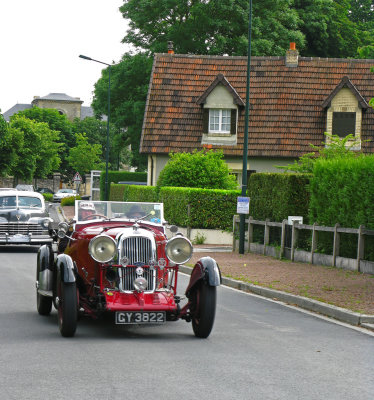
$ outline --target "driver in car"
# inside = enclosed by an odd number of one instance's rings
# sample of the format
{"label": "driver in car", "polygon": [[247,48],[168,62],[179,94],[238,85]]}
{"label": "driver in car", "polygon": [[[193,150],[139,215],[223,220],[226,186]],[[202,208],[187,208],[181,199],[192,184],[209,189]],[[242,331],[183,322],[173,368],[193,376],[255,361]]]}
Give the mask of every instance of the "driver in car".
{"label": "driver in car", "polygon": [[130,209],[126,214],[126,216],[130,219],[138,219],[144,217],[146,214],[143,210],[139,205],[135,204]]}

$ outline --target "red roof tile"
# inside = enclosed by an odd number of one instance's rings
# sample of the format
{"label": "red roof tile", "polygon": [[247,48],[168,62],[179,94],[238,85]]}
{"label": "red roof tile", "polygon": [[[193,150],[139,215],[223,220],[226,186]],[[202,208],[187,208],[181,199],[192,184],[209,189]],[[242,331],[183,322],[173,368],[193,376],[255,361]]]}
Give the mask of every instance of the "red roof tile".
{"label": "red roof tile", "polygon": [[[297,157],[311,150],[309,144],[320,145],[325,138],[324,134],[326,125],[326,102],[345,77],[349,79],[350,89],[354,88],[362,106],[374,96],[374,77],[370,72],[370,67],[374,64],[374,60],[327,59],[299,57],[298,67],[286,67],[284,57],[252,57],[251,66],[248,156],[282,157]],[[191,152],[208,146],[201,144],[203,129],[203,108],[196,102],[202,98],[221,73],[241,99],[246,103],[246,79],[247,57],[202,56],[167,54],[156,54],[149,89],[141,141],[141,152],[164,154],[183,151]],[[374,142],[364,142],[374,137],[374,111],[371,107],[363,110],[362,130],[361,137],[363,141],[362,146],[365,152],[374,152]],[[244,110],[243,107],[238,117],[237,146],[222,146],[212,145],[213,149],[222,148],[226,156],[241,156],[243,151],[244,125]]]}

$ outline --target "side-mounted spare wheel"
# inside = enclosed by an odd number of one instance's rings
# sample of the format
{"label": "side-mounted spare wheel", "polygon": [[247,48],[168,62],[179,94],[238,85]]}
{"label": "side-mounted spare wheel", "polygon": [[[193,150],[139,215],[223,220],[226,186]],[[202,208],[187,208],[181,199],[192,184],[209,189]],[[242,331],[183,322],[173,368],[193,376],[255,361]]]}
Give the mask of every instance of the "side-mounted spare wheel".
{"label": "side-mounted spare wheel", "polygon": [[193,291],[192,296],[192,325],[195,336],[201,338],[207,338],[210,334],[213,327],[215,317],[216,305],[216,286],[209,286],[205,281],[201,281],[196,287]]}

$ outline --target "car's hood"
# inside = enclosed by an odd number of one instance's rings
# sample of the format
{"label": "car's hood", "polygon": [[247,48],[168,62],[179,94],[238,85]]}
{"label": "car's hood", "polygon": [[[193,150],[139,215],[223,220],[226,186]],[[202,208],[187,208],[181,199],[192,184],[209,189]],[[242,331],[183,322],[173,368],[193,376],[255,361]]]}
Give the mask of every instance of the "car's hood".
{"label": "car's hood", "polygon": [[18,209],[14,209],[12,210],[0,210],[0,220],[4,219],[9,222],[26,222],[32,217],[46,217],[46,214],[40,211],[32,210],[26,210],[22,209],[16,210]]}

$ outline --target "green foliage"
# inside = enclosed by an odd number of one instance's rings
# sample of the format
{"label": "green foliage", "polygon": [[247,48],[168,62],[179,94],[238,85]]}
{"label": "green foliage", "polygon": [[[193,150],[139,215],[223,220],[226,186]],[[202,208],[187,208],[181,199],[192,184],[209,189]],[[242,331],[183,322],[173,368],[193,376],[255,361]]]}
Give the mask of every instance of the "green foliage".
{"label": "green foliage", "polygon": [[11,117],[11,123],[14,118],[18,118],[18,116],[22,116],[34,121],[47,123],[51,130],[59,132],[59,141],[62,145],[59,147],[58,154],[60,161],[59,171],[62,175],[62,179],[66,181],[72,178],[75,172],[69,165],[67,158],[70,149],[75,146],[75,137],[73,133],[73,124],[67,119],[66,115],[62,115],[55,109],[48,109],[33,107],[32,108],[21,111]]}
{"label": "green foliage", "polygon": [[279,222],[291,215],[303,216],[306,223],[308,218],[309,193],[308,186],[311,176],[308,174],[292,174],[270,173],[253,173],[249,179],[248,195],[250,198],[250,215],[259,220],[264,220],[268,219]]}
{"label": "green foliage", "polygon": [[42,178],[50,173],[59,166],[60,162],[58,155],[59,146],[58,139],[58,132],[50,129],[46,123],[38,122],[27,118],[23,116],[18,115],[12,117],[9,127],[15,143],[17,141],[17,157],[11,168],[10,172],[16,179],[21,178],[29,182],[33,177]]}
{"label": "green foliage", "polygon": [[[119,132],[119,144],[122,148],[126,145],[131,145],[131,165],[137,167],[138,171],[142,171],[146,169],[146,156],[139,154],[140,139],[148,87],[152,65],[152,58],[142,53],[134,55],[126,54],[122,57],[121,63],[111,66],[111,98],[110,119],[114,124]],[[107,102],[108,98],[108,68],[102,71],[102,77],[95,83],[94,99],[92,105],[97,115],[108,114],[108,108]]]}
{"label": "green foliage", "polygon": [[344,159],[318,160],[315,165],[314,174],[310,186],[311,191],[310,208],[309,214],[311,223],[315,222],[320,225],[333,226],[337,223],[345,227],[357,228],[361,224],[370,229],[374,229],[374,205],[371,188],[374,188],[374,156],[370,155],[349,159]]}
{"label": "green foliage", "polygon": [[[233,215],[236,214],[237,198],[241,192],[237,190],[217,190],[209,189],[187,188],[162,187],[160,190],[160,201],[164,203],[165,218],[170,223],[185,227],[211,229],[232,230]],[[190,215],[188,215],[188,204],[190,207]]]}
{"label": "green foliage", "polygon": [[286,166],[278,166],[277,168],[283,169],[286,172],[293,171],[291,172],[306,173],[313,173],[314,165],[318,159],[331,159],[340,158],[349,159],[354,158],[359,155],[359,151],[353,150],[356,148],[360,148],[360,140],[355,138],[354,136],[350,134],[343,138],[336,135],[325,133],[325,135],[329,140],[322,142],[322,147],[320,147],[310,144],[311,148],[316,151],[305,154],[293,163]]}
{"label": "green foliage", "polygon": [[0,176],[5,176],[9,171],[12,165],[16,158],[16,150],[15,144],[7,123],[0,113]]}
{"label": "green foliage", "polygon": [[[87,140],[90,145],[99,144],[102,150],[100,154],[102,162],[106,161],[107,124],[107,122],[93,117],[88,117],[82,120],[76,118],[73,123],[73,129],[74,133],[86,133]],[[109,164],[113,170],[115,168],[119,169],[121,164],[129,165],[131,156],[126,144],[126,139],[123,130],[117,128],[114,124],[110,123],[109,130]]]}
{"label": "green foliage", "polygon": [[[147,182],[147,173],[143,172],[116,171],[108,171],[108,186],[110,190],[112,183],[117,183],[121,181],[128,182]],[[100,188],[101,200],[105,199],[104,198],[105,188],[105,175],[106,175],[105,171],[102,171],[100,177]],[[122,202],[122,197],[121,200]]]}
{"label": "green foliage", "polygon": [[191,153],[180,153],[170,154],[170,159],[161,172],[158,179],[157,186],[162,187],[166,186],[183,187],[199,187],[209,189],[223,189],[232,190],[237,188],[236,178],[230,174],[230,170],[224,160],[222,151],[208,151],[202,150]]}
{"label": "green foliage", "polygon": [[79,172],[82,176],[92,170],[99,170],[105,167],[105,164],[100,160],[101,148],[100,144],[89,144],[87,137],[85,133],[76,133],[76,145],[69,150],[69,155],[67,158],[67,160],[72,169]]}
{"label": "green foliage", "polygon": [[75,204],[75,200],[81,200],[81,196],[73,196],[69,197],[66,197],[61,199],[61,207],[68,206],[74,206]]}
{"label": "green foliage", "polygon": [[46,202],[47,201],[52,202],[53,200],[53,194],[51,193],[44,193],[42,194]]}
{"label": "green foliage", "polygon": [[130,185],[124,184],[126,185],[119,185],[124,187],[122,192],[123,196],[121,200],[123,201],[148,202],[159,202],[159,193],[158,188],[153,186],[148,186]]}

